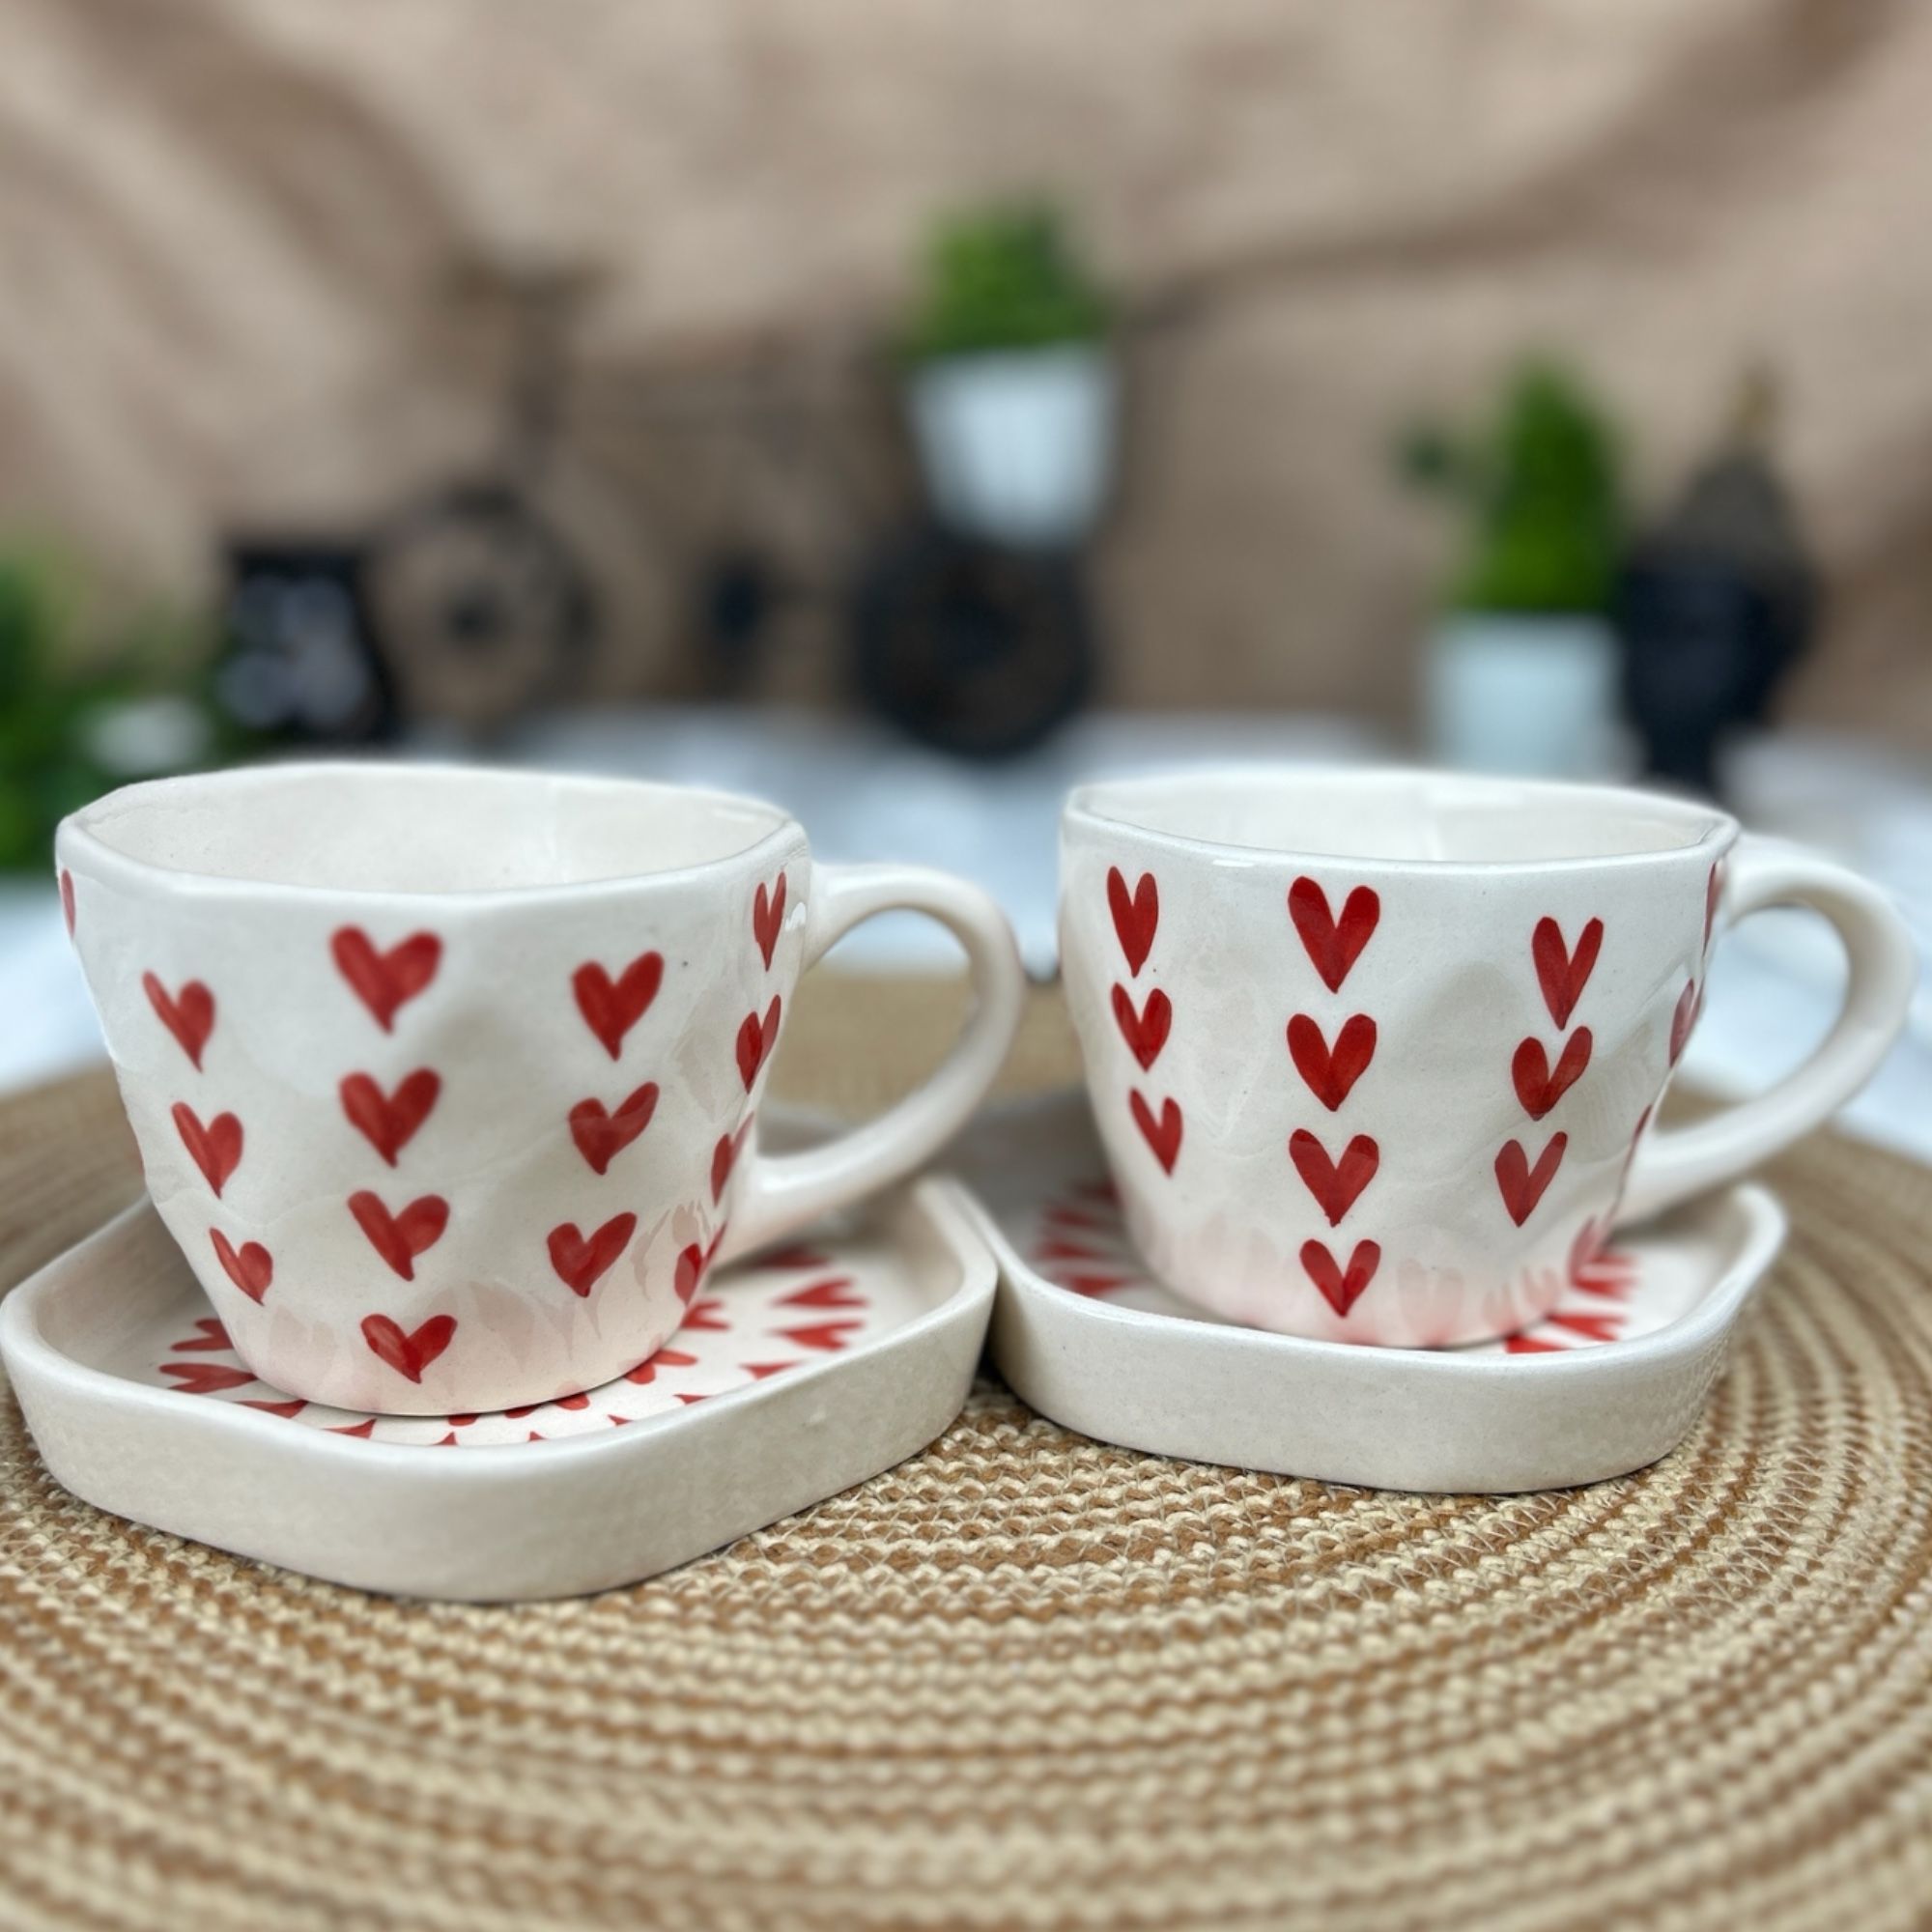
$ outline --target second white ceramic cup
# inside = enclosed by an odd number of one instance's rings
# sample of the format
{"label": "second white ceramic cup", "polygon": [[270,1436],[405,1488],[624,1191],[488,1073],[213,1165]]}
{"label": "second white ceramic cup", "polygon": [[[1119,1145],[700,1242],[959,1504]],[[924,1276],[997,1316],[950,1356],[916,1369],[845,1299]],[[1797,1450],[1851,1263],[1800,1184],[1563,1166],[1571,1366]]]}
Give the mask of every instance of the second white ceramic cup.
{"label": "second white ceramic cup", "polygon": [[[1410,773],[1255,770],[1093,784],[1072,794],[1063,823],[1060,951],[1094,1114],[1132,1236],[1149,1264],[1178,1293],[1234,1321],[1317,1339],[1405,1345],[1455,1344],[1510,1333],[1541,1318],[1612,1227],[1734,1179],[1823,1122],[1870,1076],[1904,1022],[1916,970],[1904,926],[1874,888],[1827,860],[1747,836],[1720,810],[1632,791]],[[1773,1091],[1692,1126],[1657,1131],[1653,1113],[1699,1011],[1711,941],[1722,926],[1763,906],[1809,905],[1836,926],[1851,964],[1843,1011],[1819,1050]]]}

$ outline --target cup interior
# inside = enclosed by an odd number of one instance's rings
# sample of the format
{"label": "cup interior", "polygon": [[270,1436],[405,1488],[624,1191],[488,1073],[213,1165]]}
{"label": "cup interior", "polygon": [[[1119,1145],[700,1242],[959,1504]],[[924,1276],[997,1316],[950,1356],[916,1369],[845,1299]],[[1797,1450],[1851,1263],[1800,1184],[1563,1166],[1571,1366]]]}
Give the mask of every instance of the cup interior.
{"label": "cup interior", "polygon": [[85,809],[70,822],[77,832],[120,858],[172,872],[304,889],[440,895],[571,886],[657,874],[724,860],[750,851],[789,825],[777,808],[731,796],[636,781],[448,767],[342,763],[265,767],[130,786]]}
{"label": "cup interior", "polygon": [[1375,862],[1496,865],[1591,861],[1686,850],[1723,841],[1732,822],[1714,809],[1633,790],[1419,772],[1261,769],[1101,781],[1078,788],[1068,803],[1068,819],[1231,851]]}

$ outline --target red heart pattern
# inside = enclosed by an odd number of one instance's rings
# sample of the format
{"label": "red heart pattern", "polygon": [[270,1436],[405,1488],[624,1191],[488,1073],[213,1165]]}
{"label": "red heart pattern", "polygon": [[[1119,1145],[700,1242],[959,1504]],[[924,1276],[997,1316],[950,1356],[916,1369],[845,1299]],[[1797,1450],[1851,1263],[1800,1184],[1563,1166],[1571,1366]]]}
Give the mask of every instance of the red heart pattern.
{"label": "red heart pattern", "polygon": [[753,930],[765,969],[770,971],[777,943],[781,934],[787,893],[787,878],[781,872],[770,894],[762,881],[757,887],[753,904]]}
{"label": "red heart pattern", "polygon": [[599,1279],[613,1265],[631,1240],[637,1225],[637,1214],[627,1211],[611,1218],[586,1238],[574,1222],[554,1227],[547,1239],[552,1265],[558,1276],[579,1297],[586,1297]]}
{"label": "red heart pattern", "polygon": [[142,976],[142,986],[154,1010],[184,1050],[198,1072],[202,1067],[202,1054],[214,1026],[215,1002],[208,986],[194,979],[184,983],[179,994],[171,997],[158,978],[150,971]]}
{"label": "red heart pattern", "polygon": [[76,916],[75,888],[71,872],[63,868],[59,875],[59,888],[66,929],[71,939],[75,931]]}
{"label": "red heart pattern", "polygon": [[694,1366],[699,1358],[685,1351],[664,1348],[641,1363],[625,1372],[623,1379],[636,1384],[647,1384],[653,1381],[660,1368],[679,1368]]}
{"label": "red heart pattern", "polygon": [[622,1099],[614,1112],[608,1112],[603,1102],[593,1096],[580,1101],[569,1110],[568,1124],[577,1151],[599,1177],[606,1174],[612,1159],[644,1132],[653,1119],[659,1097],[658,1083],[647,1081]]}
{"label": "red heart pattern", "polygon": [[714,1260],[724,1234],[724,1228],[722,1224],[712,1236],[708,1245],[701,1247],[696,1242],[687,1245],[679,1254],[674,1270],[674,1288],[680,1301],[688,1307]]}
{"label": "red heart pattern", "polygon": [[345,1117],[368,1141],[389,1167],[395,1168],[400,1153],[416,1133],[437,1102],[442,1083],[436,1071],[420,1067],[405,1076],[392,1094],[385,1094],[371,1075],[360,1071],[345,1076],[338,1091]]}
{"label": "red heart pattern", "polygon": [[665,964],[661,953],[649,950],[633,958],[614,981],[600,962],[586,962],[576,969],[571,980],[577,1004],[587,1026],[614,1062],[620,1057],[625,1037],[654,1003],[662,982]]}
{"label": "red heart pattern", "polygon": [[825,1309],[851,1309],[865,1307],[865,1297],[855,1293],[852,1278],[848,1276],[833,1276],[810,1284],[779,1298],[780,1305]]}
{"label": "red heart pattern", "polygon": [[209,1395],[244,1385],[256,1379],[251,1369],[209,1362],[197,1363],[168,1362],[160,1365],[162,1373],[177,1377],[176,1392],[193,1395]]}
{"label": "red heart pattern", "polygon": [[1158,1120],[1138,1089],[1131,1091],[1129,1098],[1130,1112],[1147,1145],[1165,1172],[1172,1175],[1182,1141],[1183,1123],[1181,1109],[1172,1096],[1164,1100]]}
{"label": "red heart pattern", "polygon": [[218,1199],[241,1160],[243,1143],[242,1124],[233,1113],[223,1112],[204,1125],[192,1108],[179,1101],[172,1107],[172,1117],[183,1144]]}
{"label": "red heart pattern", "polygon": [[1347,1318],[1354,1304],[1371,1284],[1379,1265],[1381,1252],[1378,1243],[1366,1239],[1356,1242],[1345,1273],[1325,1244],[1313,1238],[1302,1245],[1299,1257],[1303,1270],[1339,1318]]}
{"label": "red heart pattern", "polygon": [[1339,1162],[1332,1160],[1322,1144],[1309,1131],[1297,1128],[1290,1138],[1290,1154],[1295,1169],[1331,1226],[1338,1225],[1374,1178],[1379,1165],[1379,1147],[1372,1137],[1357,1134],[1350,1139]]}
{"label": "red heart pattern", "polygon": [[1118,867],[1110,867],[1107,878],[1107,896],[1116,933],[1132,976],[1136,979],[1150,952],[1158,924],[1159,908],[1157,884],[1152,873],[1142,874],[1130,897],[1124,879]]}
{"label": "red heart pattern", "polygon": [[[446,1314],[429,1318],[414,1330],[406,1333],[394,1320],[384,1314],[372,1314],[361,1320],[361,1330],[368,1348],[388,1366],[413,1383],[420,1383],[423,1372],[447,1350],[458,1328],[456,1319]],[[374,1417],[367,1424],[346,1429],[339,1433],[367,1435],[373,1432]]]}
{"label": "red heart pattern", "polygon": [[1519,1100],[1532,1121],[1542,1121],[1588,1067],[1594,1041],[1588,1027],[1578,1028],[1566,1041],[1553,1070],[1549,1067],[1545,1048],[1539,1039],[1527,1037],[1518,1046],[1512,1061],[1512,1078]]}
{"label": "red heart pattern", "polygon": [[1497,1154],[1493,1168],[1504,1206],[1514,1224],[1520,1228],[1537,1207],[1560,1166],[1568,1141],[1567,1134],[1560,1131],[1553,1135],[1532,1168],[1520,1142],[1511,1139]]}
{"label": "red heart pattern", "polygon": [[361,1190],[350,1196],[347,1206],[373,1247],[391,1269],[404,1280],[413,1280],[413,1261],[440,1239],[447,1225],[450,1208],[442,1196],[427,1195],[413,1200],[395,1215],[373,1191]]}
{"label": "red heart pattern", "polygon": [[1322,888],[1312,877],[1298,876],[1287,895],[1290,916],[1312,964],[1328,991],[1338,992],[1378,925],[1380,909],[1378,894],[1367,885],[1354,887],[1347,895],[1339,921],[1334,918]]}
{"label": "red heart pattern", "polygon": [[1373,1058],[1378,1037],[1375,1020],[1366,1014],[1352,1014],[1343,1024],[1331,1049],[1316,1020],[1298,1012],[1288,1021],[1287,1038],[1292,1060],[1308,1088],[1328,1111],[1337,1112]]}
{"label": "red heart pattern", "polygon": [[1605,931],[1603,920],[1592,917],[1582,928],[1574,952],[1567,949],[1557,921],[1547,916],[1539,920],[1532,936],[1532,955],[1546,1005],[1556,1027],[1565,1029],[1597,961]]}
{"label": "red heart pattern", "polygon": [[238,1251],[223,1232],[211,1229],[211,1240],[221,1266],[232,1282],[252,1301],[259,1305],[272,1282],[273,1264],[270,1251],[259,1242],[247,1241]]}
{"label": "red heart pattern", "polygon": [[1698,1014],[1698,997],[1695,981],[1687,981],[1677,1001],[1673,1014],[1669,1039],[1668,1062],[1673,1068],[1680,1059],[1693,1029]]}
{"label": "red heart pattern", "polygon": [[1158,987],[1151,990],[1144,1008],[1138,1013],[1125,987],[1116,982],[1112,989],[1112,1008],[1119,1030],[1143,1071],[1151,1069],[1168,1039],[1172,1019],[1172,1007],[1168,995]]}
{"label": "red heart pattern", "polygon": [[714,1149],[710,1173],[710,1182],[715,1206],[720,1204],[739,1153],[753,1123],[753,1116],[748,1115],[734,1133],[721,1136]]}
{"label": "red heart pattern", "polygon": [[443,943],[433,932],[417,931],[384,952],[379,950],[360,926],[344,926],[331,935],[330,950],[338,971],[385,1034],[392,1031],[396,1011],[431,984],[440,964]]}
{"label": "red heart pattern", "polygon": [[781,1013],[781,998],[774,995],[761,1020],[755,1012],[748,1014],[740,1025],[735,1041],[736,1061],[745,1090],[749,1094],[776,1043]]}

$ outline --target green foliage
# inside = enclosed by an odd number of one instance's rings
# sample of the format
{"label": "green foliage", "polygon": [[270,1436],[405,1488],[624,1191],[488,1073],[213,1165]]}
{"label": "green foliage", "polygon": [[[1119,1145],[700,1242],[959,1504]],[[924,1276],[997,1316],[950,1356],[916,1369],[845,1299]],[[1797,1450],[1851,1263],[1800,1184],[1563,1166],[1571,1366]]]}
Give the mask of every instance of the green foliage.
{"label": "green foliage", "polygon": [[1617,443],[1607,420],[1579,383],[1555,365],[1532,362],[1517,373],[1488,429],[1462,433],[1431,425],[1410,433],[1402,449],[1403,468],[1412,482],[1461,504],[1468,523],[1468,551],[1447,588],[1450,607],[1466,611],[1524,613],[1598,613],[1608,607],[1621,555],[1623,526]]}
{"label": "green foliage", "polygon": [[1104,334],[1109,317],[1106,301],[1075,251],[1056,212],[1041,204],[1000,204],[959,213],[938,223],[928,244],[924,286],[906,336],[907,355],[920,359],[1094,341]]}
{"label": "green foliage", "polygon": [[185,694],[200,703],[205,650],[201,639],[171,617],[150,611],[108,626],[91,620],[79,574],[71,563],[48,550],[17,545],[0,549],[0,870],[45,866],[58,819],[135,774],[111,768],[99,752],[100,726],[121,705],[167,692]]}

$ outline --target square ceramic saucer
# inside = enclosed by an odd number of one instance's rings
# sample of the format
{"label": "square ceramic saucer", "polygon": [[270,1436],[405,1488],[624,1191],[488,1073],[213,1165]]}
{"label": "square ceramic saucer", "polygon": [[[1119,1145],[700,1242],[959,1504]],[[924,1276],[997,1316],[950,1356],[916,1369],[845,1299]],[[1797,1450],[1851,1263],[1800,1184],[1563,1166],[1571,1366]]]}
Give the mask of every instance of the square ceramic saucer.
{"label": "square ceramic saucer", "polygon": [[257,1380],[233,1351],[218,1319],[151,1205],[142,1201],[0,1301],[0,1351],[43,1457],[55,1479],[89,1502],[137,1521],[336,1582],[408,1595],[492,1602],[585,1593],[650,1577],[867,1479],[923,1448],[957,1417],[981,1350],[995,1288],[994,1264],[952,1188],[928,1179],[805,1245],[728,1268],[705,1283],[684,1324],[653,1358],[598,1389],[526,1409],[437,1417],[382,1417],[306,1404]]}
{"label": "square ceramic saucer", "polygon": [[999,1260],[1002,1283],[991,1334],[994,1362],[1016,1394],[1045,1416],[1098,1439],[1164,1455],[1367,1487],[1424,1491],[1499,1492],[1576,1485],[1626,1473],[1664,1455],[1689,1434],[1722,1365],[1733,1325],[1783,1242],[1786,1217],[1770,1191],[1753,1183],[1726,1188],[1628,1236],[1572,1273],[1565,1297],[1542,1323],[1509,1339],[1436,1351],[1314,1342],[1231,1324],[1181,1301],[1152,1278],[1129,1242],[1080,1090],[983,1116],[952,1159]]}

